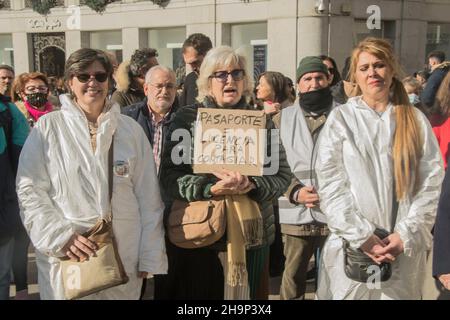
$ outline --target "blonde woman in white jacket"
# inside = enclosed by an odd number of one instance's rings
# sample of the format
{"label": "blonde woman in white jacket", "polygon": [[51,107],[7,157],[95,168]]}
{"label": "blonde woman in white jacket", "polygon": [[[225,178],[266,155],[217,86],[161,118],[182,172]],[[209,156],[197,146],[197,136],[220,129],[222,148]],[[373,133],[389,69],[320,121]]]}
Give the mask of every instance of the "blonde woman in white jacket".
{"label": "blonde woman in white jacket", "polygon": [[[382,39],[367,38],[353,50],[350,74],[353,82],[357,84],[360,94],[332,111],[321,135],[316,169],[319,184],[318,191],[321,199],[321,209],[326,215],[331,233],[322,251],[317,294],[317,299],[420,299],[426,263],[426,252],[431,246],[431,229],[434,223],[443,174],[443,166],[437,142],[425,116],[411,105],[399,77],[399,66],[389,43]],[[378,266],[382,263],[390,263],[392,272],[388,280],[375,272],[380,270],[368,268],[369,278],[365,282],[345,272],[344,241],[350,248]],[[386,237],[374,233],[377,228],[391,233]]]}
{"label": "blonde woman in white jacket", "polygon": [[96,244],[81,235],[96,223],[99,217],[106,217],[110,211],[110,202],[108,188],[108,154],[111,142],[114,137],[114,148],[113,163],[115,168],[113,178],[113,192],[111,204],[113,215],[113,230],[117,241],[119,254],[129,279],[128,283],[92,294],[86,299],[139,299],[142,280],[148,274],[164,274],[167,270],[167,263],[162,222],[163,205],[160,196],[152,152],[144,132],[134,120],[120,114],[119,106],[106,100],[113,67],[104,52],[92,49],[80,49],[70,56],[66,64],[65,78],[71,94],[61,96],[62,110],[43,116],[37,123],[25,144],[21,155],[17,179],[17,188],[21,209],[22,220],[36,249],[39,288],[41,299],[65,299],[61,276],[60,257],[67,256],[74,260],[83,261],[95,253]]}

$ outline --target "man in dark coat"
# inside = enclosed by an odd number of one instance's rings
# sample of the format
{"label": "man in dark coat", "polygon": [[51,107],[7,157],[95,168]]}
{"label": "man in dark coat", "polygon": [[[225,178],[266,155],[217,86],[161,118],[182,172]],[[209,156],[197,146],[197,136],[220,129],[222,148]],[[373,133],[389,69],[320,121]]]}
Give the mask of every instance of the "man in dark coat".
{"label": "man in dark coat", "polygon": [[[151,68],[145,76],[144,90],[146,98],[140,102],[126,107],[122,109],[122,113],[131,117],[137,121],[143,129],[152,147],[158,178],[161,179],[160,172],[161,155],[165,147],[164,142],[168,133],[168,127],[171,118],[178,108],[178,103],[176,97],[176,78],[174,70],[158,65]],[[159,293],[164,287],[166,276],[162,275],[155,275],[155,298],[158,298]],[[167,217],[167,211],[171,206],[171,200],[167,195],[162,193],[161,196],[165,206],[165,211],[164,216]],[[146,286],[145,281],[141,293],[141,299],[145,292]]]}
{"label": "man in dark coat", "polygon": [[421,95],[421,99],[420,99],[426,108],[432,108],[434,104],[435,98],[440,85],[447,73],[450,69],[450,61],[445,61],[445,53],[441,51],[433,51],[428,55],[429,65],[431,70],[431,74]]}
{"label": "man in dark coat", "polygon": [[14,236],[20,229],[21,224],[18,201],[15,188],[15,180],[20,152],[28,134],[29,128],[26,119],[16,106],[10,102],[10,98],[0,94],[0,300],[9,300],[10,272],[12,264],[14,245]]}
{"label": "man in dark coat", "polygon": [[196,98],[198,94],[198,91],[196,82],[198,78],[199,70],[205,55],[212,47],[212,43],[209,37],[200,33],[194,33],[187,38],[183,44],[183,57],[187,67],[193,71],[187,75],[185,80],[183,90],[179,98],[180,106],[192,105],[196,102]]}

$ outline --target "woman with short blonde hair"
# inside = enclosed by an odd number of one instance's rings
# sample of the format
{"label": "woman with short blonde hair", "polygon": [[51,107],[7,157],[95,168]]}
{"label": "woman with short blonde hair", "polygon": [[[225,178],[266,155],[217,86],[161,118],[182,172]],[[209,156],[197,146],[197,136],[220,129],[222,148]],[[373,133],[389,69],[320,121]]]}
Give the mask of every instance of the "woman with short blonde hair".
{"label": "woman with short blonde hair", "polygon": [[[252,176],[229,170],[207,174],[194,173],[191,162],[176,163],[173,154],[179,154],[179,140],[169,138],[165,143],[164,153],[161,162],[161,171],[163,192],[173,199],[181,200],[187,202],[207,203],[210,199],[217,200],[222,196],[232,196],[238,199],[240,204],[254,204],[253,210],[245,210],[236,214],[231,213],[232,206],[227,206],[226,233],[220,240],[210,246],[186,249],[168,241],[167,248],[169,264],[169,273],[163,287],[155,285],[155,296],[159,299],[213,299],[220,300],[224,299],[224,279],[231,288],[249,288],[250,299],[268,299],[268,282],[269,246],[274,240],[274,218],[271,204],[273,199],[277,199],[287,188],[290,181],[290,173],[284,150],[279,148],[278,167],[272,174],[265,173],[261,176]],[[209,108],[217,110],[253,110],[248,101],[252,88],[250,77],[246,67],[246,60],[229,47],[218,47],[210,50],[205,57],[201,66],[198,82],[199,95],[197,99],[199,103],[181,108],[172,118],[167,137],[172,137],[183,131],[189,136],[189,141],[182,153],[190,158],[196,131],[196,121],[199,108]],[[226,276],[219,258],[219,251],[226,251]],[[250,239],[257,245],[249,245],[236,240],[235,234]],[[273,123],[268,118],[266,126],[269,133],[274,128]],[[252,226],[241,231],[237,222]],[[271,149],[271,139],[267,139],[266,144],[267,151]]]}
{"label": "woman with short blonde hair", "polygon": [[204,60],[201,66],[199,78],[197,80],[198,92],[197,101],[203,101],[206,96],[211,96],[210,89],[211,74],[222,67],[233,65],[239,66],[240,69],[244,70],[243,83],[243,91],[242,95],[248,102],[252,96],[253,84],[251,74],[247,69],[247,62],[245,57],[239,54],[231,48],[227,46],[220,46],[211,51],[208,52],[209,58]]}

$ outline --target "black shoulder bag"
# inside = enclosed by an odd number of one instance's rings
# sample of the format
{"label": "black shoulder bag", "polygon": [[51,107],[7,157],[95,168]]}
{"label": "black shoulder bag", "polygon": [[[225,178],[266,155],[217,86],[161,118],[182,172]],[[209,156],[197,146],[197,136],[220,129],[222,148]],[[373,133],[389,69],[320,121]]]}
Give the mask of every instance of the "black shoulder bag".
{"label": "black shoulder bag", "polygon": [[[355,249],[351,248],[347,240],[343,239],[344,259],[344,270],[347,277],[358,282],[367,283],[370,278],[384,282],[389,280],[392,274],[392,268],[390,263],[384,262],[378,265],[360,249]],[[391,232],[380,228],[377,228],[373,233],[381,239],[386,238]],[[398,202],[394,200],[392,221],[391,225],[393,230],[395,225],[398,208]]]}

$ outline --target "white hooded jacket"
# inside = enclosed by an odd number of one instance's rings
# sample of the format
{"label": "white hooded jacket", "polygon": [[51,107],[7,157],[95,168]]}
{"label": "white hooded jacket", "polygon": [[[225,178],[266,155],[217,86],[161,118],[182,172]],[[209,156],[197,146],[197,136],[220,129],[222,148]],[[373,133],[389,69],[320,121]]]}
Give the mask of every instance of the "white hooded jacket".
{"label": "white hooded jacket", "polygon": [[115,103],[110,110],[100,115],[98,121],[96,152],[92,150],[87,118],[79,107],[75,106],[69,96],[61,95],[62,110],[41,117],[28,138],[21,153],[17,178],[17,190],[21,208],[21,217],[36,250],[41,299],[64,299],[59,260],[64,254],[61,250],[75,232],[82,233],[94,225],[100,216],[106,217],[110,211],[108,184],[108,150],[114,133],[114,166],[128,167],[128,174],[123,170],[122,174],[115,172],[113,179],[112,211],[113,215],[113,230],[117,241],[119,254],[130,280],[127,284],[104,290],[86,298],[91,299],[139,299],[142,281],[137,275],[137,271],[144,271],[154,274],[165,274],[167,270],[167,261],[162,220],[163,216],[163,209],[152,152],[148,141],[142,129],[133,119],[120,114],[119,106]]}
{"label": "white hooded jacket", "polygon": [[[319,143],[319,152],[316,167],[322,211],[326,214],[329,228],[332,232],[326,242],[321,257],[317,299],[420,299],[427,251],[431,244],[431,230],[435,220],[436,211],[444,171],[438,144],[427,119],[419,110],[415,108],[423,139],[423,153],[419,163],[417,193],[413,196],[409,194],[399,203],[397,215],[393,217],[394,185],[394,174],[392,154],[393,138],[396,126],[394,108],[391,102],[384,113],[380,115],[366,104],[360,96],[349,99],[347,103],[332,111],[322,131]],[[399,233],[404,245],[404,251],[392,264],[392,276],[388,281],[368,284],[352,281],[345,275],[342,237],[354,248],[359,248],[373,233],[376,227]]]}

